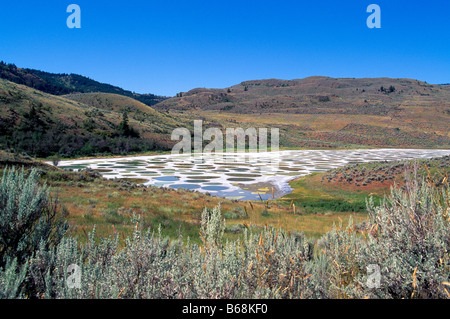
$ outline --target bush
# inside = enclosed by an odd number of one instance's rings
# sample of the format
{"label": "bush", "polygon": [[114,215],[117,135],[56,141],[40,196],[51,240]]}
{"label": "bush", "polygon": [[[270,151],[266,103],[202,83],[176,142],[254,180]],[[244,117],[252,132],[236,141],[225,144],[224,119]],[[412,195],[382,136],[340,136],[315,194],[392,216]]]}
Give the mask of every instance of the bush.
{"label": "bush", "polygon": [[[67,228],[67,223],[62,219],[62,215],[58,211],[58,202],[50,198],[47,186],[38,186],[38,171],[34,168],[26,179],[24,170],[18,171],[6,168],[0,183],[0,268],[5,272],[0,276],[5,280],[10,280],[12,274],[17,272],[20,279],[24,271],[22,267],[27,267],[29,260],[34,257],[37,251],[46,251],[57,247]],[[0,295],[5,294],[9,296],[34,293],[35,288],[31,279],[27,277],[16,281],[16,288],[11,291],[0,291]]]}
{"label": "bush", "polygon": [[430,183],[413,181],[407,184],[406,191],[402,191],[398,188],[392,188],[391,195],[382,206],[376,207],[370,201],[368,206],[371,226],[367,241],[359,253],[358,260],[359,264],[376,264],[380,266],[382,279],[380,289],[362,291],[370,297],[387,298],[449,298],[448,294],[445,290],[444,282],[448,282],[450,278],[450,262],[449,249],[450,245],[449,210],[450,191],[448,187],[439,188],[433,187]]}
{"label": "bush", "polygon": [[[438,188],[429,183],[415,180],[407,183],[405,190],[392,187],[390,196],[379,206],[375,206],[370,198],[368,202],[369,219],[366,228],[362,233],[364,237],[357,235],[351,223],[347,229],[339,228],[330,232],[320,240],[320,246],[331,267],[330,292],[332,297],[369,298],[450,298],[446,285],[450,278],[450,262],[449,249],[450,245],[449,210],[449,187]],[[380,270],[380,286],[375,288],[367,284],[369,278],[368,269],[373,265]]]}

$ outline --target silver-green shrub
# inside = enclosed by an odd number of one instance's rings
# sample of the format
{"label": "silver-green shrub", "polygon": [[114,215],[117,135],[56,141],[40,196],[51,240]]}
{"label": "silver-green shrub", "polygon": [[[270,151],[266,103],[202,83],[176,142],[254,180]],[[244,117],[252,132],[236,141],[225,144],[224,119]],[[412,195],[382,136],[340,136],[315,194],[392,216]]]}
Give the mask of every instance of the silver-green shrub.
{"label": "silver-green shrub", "polygon": [[367,238],[358,255],[358,262],[362,268],[367,264],[378,264],[381,271],[381,285],[379,289],[370,289],[364,288],[356,292],[356,296],[364,296],[382,298],[448,298],[448,288],[443,283],[448,282],[450,278],[450,262],[449,255],[450,239],[449,216],[449,187],[437,188],[428,183],[415,180],[406,185],[406,191],[394,187],[385,203],[379,207],[375,207],[371,201],[368,205],[369,218],[371,226]]}
{"label": "silver-green shrub", "polygon": [[[398,187],[391,187],[391,193],[380,206],[375,206],[370,198],[367,205],[369,216],[365,231],[358,233],[351,223],[347,228],[339,227],[328,233],[319,241],[320,253],[329,261],[329,290],[331,298],[449,298],[450,261],[449,256],[450,239],[449,216],[449,187],[436,188],[429,182],[415,180],[407,183],[404,190]],[[373,273],[368,271],[371,267],[379,269],[379,285],[375,287],[370,280]]]}
{"label": "silver-green shrub", "polygon": [[[38,185],[38,171],[33,168],[27,178],[23,169],[19,171],[6,168],[0,182],[0,269],[4,269],[0,275],[1,281],[6,281],[11,286],[14,281],[16,288],[8,290],[7,286],[0,286],[6,290],[0,292],[8,297],[15,297],[24,296],[31,297],[43,289],[33,275],[34,268],[26,264],[37,253],[44,254],[47,250],[56,248],[67,229],[67,224],[59,212],[57,201],[51,199],[47,187]],[[50,265],[48,259],[43,265],[34,265],[48,270]],[[19,277],[12,279],[14,273]]]}

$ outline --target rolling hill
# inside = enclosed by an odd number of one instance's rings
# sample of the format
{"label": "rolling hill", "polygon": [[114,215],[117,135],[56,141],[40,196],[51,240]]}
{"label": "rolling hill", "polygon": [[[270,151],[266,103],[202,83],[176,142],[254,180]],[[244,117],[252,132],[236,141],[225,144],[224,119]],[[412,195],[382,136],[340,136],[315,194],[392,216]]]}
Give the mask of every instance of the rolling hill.
{"label": "rolling hill", "polygon": [[104,112],[116,112],[121,114],[126,111],[130,117],[131,116],[138,121],[144,122],[146,118],[151,117],[152,119],[152,124],[157,131],[167,133],[176,125],[176,121],[172,118],[170,118],[162,113],[157,111],[145,104],[132,98],[117,94],[96,92],[98,93],[74,93],[61,96],[64,98],[81,103],[94,108],[100,109]]}
{"label": "rolling hill", "polygon": [[193,109],[229,111],[237,113],[264,113],[271,112],[301,114],[324,114],[328,113],[349,114],[361,114],[384,115],[406,107],[421,106],[443,106],[447,111],[450,107],[450,85],[432,85],[416,80],[409,79],[369,78],[356,79],[350,78],[335,78],[316,76],[297,80],[279,80],[275,79],[246,81],[228,88],[218,89],[197,88],[161,102],[156,106],[161,109],[175,109],[186,110]]}
{"label": "rolling hill", "polygon": [[237,126],[248,127],[280,127],[280,143],[286,147],[325,148],[360,147],[387,147],[450,148],[449,124],[450,120],[450,85],[432,85],[421,81],[409,79],[375,78],[334,78],[318,76],[294,80],[279,80],[275,79],[246,81],[228,88],[220,89],[199,88],[180,93],[175,97],[163,101],[155,105],[155,109],[188,114],[194,118],[199,117],[215,122],[216,126],[229,127]]}
{"label": "rolling hill", "polygon": [[74,94],[67,96],[57,96],[42,92],[23,85],[0,79],[0,148],[25,153],[32,156],[43,157],[54,155],[65,157],[85,156],[100,154],[126,154],[132,152],[142,152],[156,150],[170,150],[173,144],[170,138],[171,131],[183,123],[183,119],[161,113],[146,105],[131,98],[115,94],[103,93],[92,93]]}
{"label": "rolling hill", "polygon": [[83,93],[98,92],[118,94],[136,99],[149,106],[151,106],[167,98],[151,94],[139,94],[108,84],[98,82],[87,77],[76,74],[58,74],[25,68],[19,68],[13,64],[7,64],[0,61],[0,78],[8,80],[18,84],[22,84],[47,93],[55,95],[61,95],[75,93]]}

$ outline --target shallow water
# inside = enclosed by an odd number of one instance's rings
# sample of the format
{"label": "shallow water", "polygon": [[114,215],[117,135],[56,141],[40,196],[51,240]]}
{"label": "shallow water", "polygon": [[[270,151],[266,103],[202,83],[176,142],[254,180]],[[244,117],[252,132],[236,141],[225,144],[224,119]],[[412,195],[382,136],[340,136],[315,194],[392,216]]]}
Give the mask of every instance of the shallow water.
{"label": "shallow water", "polygon": [[403,159],[422,159],[450,155],[450,150],[382,149],[366,149],[362,150],[297,150],[259,153],[207,154],[186,155],[182,154],[172,155],[140,156],[124,158],[61,161],[59,167],[76,170],[83,169],[87,167],[98,170],[106,178],[115,178],[128,177],[148,180],[143,184],[159,186],[190,189],[221,197],[245,200],[265,200],[282,196],[292,191],[287,181],[315,172],[325,171],[353,163],[376,161],[387,161]]}

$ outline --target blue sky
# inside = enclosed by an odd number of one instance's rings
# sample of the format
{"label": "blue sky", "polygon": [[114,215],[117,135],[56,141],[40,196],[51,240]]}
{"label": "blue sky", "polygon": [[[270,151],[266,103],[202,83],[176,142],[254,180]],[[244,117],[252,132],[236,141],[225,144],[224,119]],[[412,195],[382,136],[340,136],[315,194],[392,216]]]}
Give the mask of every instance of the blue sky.
{"label": "blue sky", "polygon": [[[317,75],[337,77],[402,77],[413,78],[437,84],[450,82],[450,0],[413,1],[397,0],[296,1],[272,0],[185,1],[161,0],[98,1],[94,0],[54,0],[50,1],[3,1],[0,10],[0,60],[22,67],[34,68],[57,73],[75,73],[141,93],[152,93],[169,96],[198,87],[223,88],[246,80],[270,78],[291,79]],[[81,7],[81,29],[68,29],[66,7],[73,2]],[[377,3],[381,9],[381,29],[369,29],[366,24],[368,4]]]}

